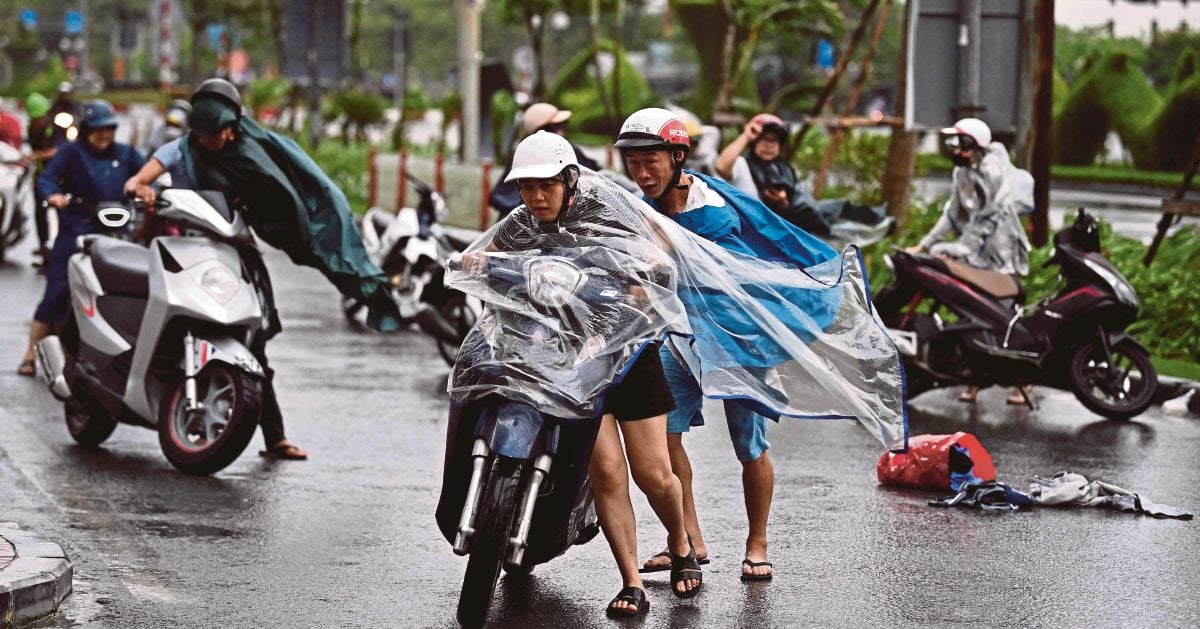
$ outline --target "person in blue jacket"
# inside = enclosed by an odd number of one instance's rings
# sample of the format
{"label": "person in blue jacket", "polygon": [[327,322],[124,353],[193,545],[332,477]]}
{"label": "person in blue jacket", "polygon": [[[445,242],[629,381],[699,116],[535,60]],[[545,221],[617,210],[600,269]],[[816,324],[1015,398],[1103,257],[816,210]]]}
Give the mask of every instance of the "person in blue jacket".
{"label": "person in blue jacket", "polygon": [[[76,250],[76,241],[79,236],[95,232],[99,226],[93,212],[98,203],[123,201],[125,181],[142,167],[145,161],[142,155],[130,146],[114,141],[118,118],[112,105],[104,100],[93,100],[84,104],[81,114],[81,138],[62,146],[37,179],[36,185],[39,196],[59,211],[59,230],[50,254],[46,273],[47,281],[44,294],[36,310],[31,327],[28,349],[17,372],[25,377],[34,375],[34,345],[66,320],[69,301],[68,260]],[[72,199],[79,199],[83,202],[71,203]]]}
{"label": "person in blue jacket", "polygon": [[[760,219],[771,212],[759,202],[718,181],[682,168],[691,144],[684,123],[667,109],[651,108],[636,112],[625,121],[614,147],[620,150],[628,172],[653,207],[688,230],[728,250],[755,258],[782,262],[795,267],[807,267],[832,259],[837,253],[808,233],[778,220],[753,220],[756,211]],[[741,573],[742,580],[770,580],[774,568],[767,560],[767,526],[773,493],[774,473],[767,438],[767,419],[754,404],[726,398],[723,406],[735,453],[744,468],[742,476],[749,527]],[[668,439],[673,469],[683,484],[686,527],[701,561],[707,558],[707,548],[701,533],[692,490],[692,468],[682,442],[683,433],[705,422],[701,412],[704,395],[699,382],[679,356],[665,343],[660,355],[677,407],[668,414]],[[765,368],[779,361],[769,342],[747,329],[743,335],[735,328],[755,325],[730,316],[717,336],[697,329],[695,344],[725,344],[726,356],[734,356],[745,366]],[[720,295],[682,295],[690,309],[719,310],[733,306],[722,302]],[[662,552],[647,561],[642,571],[658,571],[666,566]],[[761,342],[739,348],[739,339],[760,338]]]}

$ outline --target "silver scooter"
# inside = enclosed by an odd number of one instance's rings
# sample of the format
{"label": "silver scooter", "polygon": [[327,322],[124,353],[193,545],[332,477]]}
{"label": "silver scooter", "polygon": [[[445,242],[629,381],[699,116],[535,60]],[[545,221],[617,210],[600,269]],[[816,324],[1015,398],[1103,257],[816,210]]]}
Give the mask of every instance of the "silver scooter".
{"label": "silver scooter", "polygon": [[33,171],[31,162],[23,157],[20,152],[5,143],[0,143],[0,261],[3,261],[6,251],[22,240],[26,234],[26,217],[23,207],[30,185]]}
{"label": "silver scooter", "polygon": [[[37,345],[39,367],[55,397],[64,402],[67,426],[73,438],[83,447],[96,448],[110,436],[118,421],[157,430],[164,455],[177,469],[189,474],[211,474],[231,464],[249,444],[261,414],[265,371],[251,349],[256,336],[269,327],[273,306],[269,282],[249,228],[240,214],[230,209],[221,193],[175,189],[164,191],[155,206],[157,219],[178,228],[180,235],[158,236],[147,247],[101,233],[79,237],[79,250],[69,262],[71,312],[61,336],[50,336]],[[106,204],[96,210],[100,223],[110,230],[122,230],[132,219],[132,211],[120,205]]]}

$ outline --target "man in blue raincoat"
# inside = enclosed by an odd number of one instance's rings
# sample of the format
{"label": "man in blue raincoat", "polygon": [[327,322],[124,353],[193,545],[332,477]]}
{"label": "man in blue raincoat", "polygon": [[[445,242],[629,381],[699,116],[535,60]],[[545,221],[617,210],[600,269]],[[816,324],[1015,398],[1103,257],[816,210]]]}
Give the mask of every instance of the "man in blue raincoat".
{"label": "man in blue raincoat", "polygon": [[[673,469],[682,481],[687,529],[700,559],[706,558],[708,550],[701,535],[692,490],[692,469],[681,439],[691,426],[703,425],[702,406],[704,396],[722,398],[730,436],[743,469],[742,477],[749,525],[741,576],[744,581],[772,579],[773,567],[767,559],[767,526],[773,493],[774,471],[766,438],[767,420],[785,414],[822,418],[835,415],[795,413],[795,385],[786,393],[775,368],[795,360],[799,351],[796,339],[806,346],[833,324],[841,309],[859,309],[858,319],[871,319],[865,302],[843,304],[843,294],[812,276],[814,290],[741,276],[726,285],[705,285],[704,280],[679,289],[693,325],[691,341],[676,337],[662,351],[662,361],[677,407],[668,416],[668,436]],[[724,182],[682,168],[691,143],[683,123],[668,110],[653,108],[636,112],[625,121],[615,145],[621,152],[627,169],[651,206],[684,228],[734,254],[736,266],[766,261],[769,271],[808,275],[808,269],[836,266],[839,253],[806,232],[782,220],[757,200]],[[668,565],[661,553],[645,563],[644,572],[665,569]],[[713,386],[713,374],[736,371],[741,378],[726,379],[727,386]],[[887,337],[880,328],[874,337]]]}

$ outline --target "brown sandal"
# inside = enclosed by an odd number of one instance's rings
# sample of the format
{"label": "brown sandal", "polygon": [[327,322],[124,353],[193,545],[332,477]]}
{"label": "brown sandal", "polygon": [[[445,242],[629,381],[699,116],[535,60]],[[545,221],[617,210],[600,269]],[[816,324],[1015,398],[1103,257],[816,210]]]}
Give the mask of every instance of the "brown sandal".
{"label": "brown sandal", "polygon": [[33,359],[26,359],[21,362],[17,369],[17,375],[24,377],[34,377],[36,373],[35,367],[35,363]]}
{"label": "brown sandal", "polygon": [[275,445],[267,450],[260,451],[259,456],[266,458],[280,460],[307,460],[308,454],[293,444],[287,443]]}

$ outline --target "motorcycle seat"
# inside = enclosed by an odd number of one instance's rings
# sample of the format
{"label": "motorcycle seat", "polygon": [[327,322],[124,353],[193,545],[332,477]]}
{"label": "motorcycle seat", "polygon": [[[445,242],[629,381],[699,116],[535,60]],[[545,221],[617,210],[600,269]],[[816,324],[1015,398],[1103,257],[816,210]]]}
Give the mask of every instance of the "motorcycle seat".
{"label": "motorcycle seat", "polygon": [[371,222],[376,234],[382,234],[386,232],[395,219],[393,217],[385,215],[381,213],[371,213],[370,218]]}
{"label": "motorcycle seat", "polygon": [[113,294],[134,297],[148,297],[149,249],[143,246],[111,238],[97,238],[91,242],[89,250],[93,268],[104,290]]}
{"label": "motorcycle seat", "polygon": [[945,265],[952,275],[967,282],[998,300],[1014,300],[1018,303],[1023,302],[1024,298],[1023,288],[1015,278],[1006,274],[976,268],[950,260],[944,260]]}

